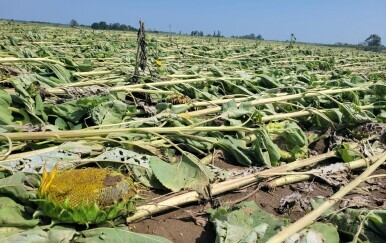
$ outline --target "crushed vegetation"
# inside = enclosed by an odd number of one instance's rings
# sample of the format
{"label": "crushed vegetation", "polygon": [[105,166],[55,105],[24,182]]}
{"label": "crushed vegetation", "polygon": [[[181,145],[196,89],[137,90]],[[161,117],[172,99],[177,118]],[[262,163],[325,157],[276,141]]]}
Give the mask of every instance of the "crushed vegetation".
{"label": "crushed vegetation", "polygon": [[254,40],[169,35],[145,33],[142,21],[138,33],[95,30],[0,22],[0,193],[0,239],[5,242],[25,241],[48,242],[122,241],[133,242],[282,242],[381,242],[386,236],[385,140],[386,124],[386,56],[381,53],[371,53],[351,48],[334,48],[322,46]]}

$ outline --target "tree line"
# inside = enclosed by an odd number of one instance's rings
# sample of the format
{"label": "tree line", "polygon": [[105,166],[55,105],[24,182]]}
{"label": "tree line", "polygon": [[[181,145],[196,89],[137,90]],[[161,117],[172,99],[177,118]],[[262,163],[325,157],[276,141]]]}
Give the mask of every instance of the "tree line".
{"label": "tree line", "polygon": [[[333,45],[337,46],[347,46],[358,47],[358,46],[367,51],[381,51],[385,48],[382,45],[380,36],[376,34],[371,34],[366,40],[362,42],[357,45],[354,45],[346,43],[342,43],[338,42]],[[108,24],[108,23],[104,21],[96,22],[91,24],[91,29],[110,30],[135,31],[137,31],[137,29],[129,25],[122,24],[118,23],[112,23]],[[232,35],[231,38],[249,39],[264,40],[261,34],[256,35],[253,33],[245,35],[237,36]],[[193,30],[190,35],[193,36],[204,36],[203,31]],[[208,34],[207,36],[220,37],[224,37],[219,30],[216,31],[218,32],[214,31],[213,35]],[[79,23],[74,19],[72,19],[69,24],[72,27],[78,27]],[[294,40],[296,41],[294,34],[291,34],[291,44]],[[154,32],[159,32],[157,31],[151,31]]]}
{"label": "tree line", "polygon": [[[108,23],[104,21],[99,21],[101,22],[96,22],[92,23],[90,27],[93,29],[106,30],[112,30],[131,31],[137,31],[137,29],[129,25],[122,24],[118,23],[112,23],[108,24]],[[69,24],[72,27],[78,27],[79,25],[79,24],[76,19],[72,19]]]}
{"label": "tree line", "polygon": [[249,39],[264,40],[261,34],[258,34],[256,37],[254,33],[253,33],[246,35],[236,36],[232,35],[231,38]]}
{"label": "tree line", "polygon": [[[204,36],[204,35],[203,31],[193,30],[195,31],[192,31],[190,35],[193,36]],[[217,30],[217,31],[218,32],[214,31],[213,35],[208,34],[208,35],[205,36],[212,37],[210,36],[215,37],[223,37],[225,36],[221,35],[221,31]]]}
{"label": "tree line", "polygon": [[129,25],[122,24],[118,23],[111,23],[109,24],[104,21],[99,21],[101,22],[95,22],[91,24],[91,28],[93,29],[106,30],[113,30],[130,31],[137,31],[137,29]]}
{"label": "tree line", "polygon": [[375,34],[371,34],[369,37],[362,42],[358,44],[354,44],[344,43],[338,42],[333,45],[343,47],[349,47],[362,49],[366,51],[369,51],[380,52],[386,48],[383,46],[382,45],[381,38],[379,35]]}

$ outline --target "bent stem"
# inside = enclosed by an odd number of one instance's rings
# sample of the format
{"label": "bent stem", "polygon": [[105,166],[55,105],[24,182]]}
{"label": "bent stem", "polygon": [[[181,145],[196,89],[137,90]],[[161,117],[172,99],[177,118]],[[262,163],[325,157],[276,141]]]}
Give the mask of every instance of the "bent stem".
{"label": "bent stem", "polygon": [[65,66],[67,65],[59,61],[46,58],[14,58],[9,57],[7,58],[0,58],[0,63],[6,63],[23,62],[35,62],[39,63],[43,62],[47,62],[62,65],[60,66]]}
{"label": "bent stem", "polygon": [[[272,103],[298,99],[316,97],[329,94],[335,94],[347,92],[360,91],[364,91],[370,86],[361,86],[363,87],[358,87],[339,89],[335,89],[315,91],[310,91],[298,94],[284,95],[280,95],[275,97],[263,98],[260,97],[257,99],[250,101],[250,106],[257,106]],[[222,111],[222,107],[211,107],[197,111],[187,112],[183,114],[186,117],[194,117],[211,114]],[[222,100],[221,104],[231,101]],[[190,105],[190,107],[195,107],[193,106],[198,104],[196,103]],[[241,103],[236,104],[239,106]],[[245,99],[244,97],[239,99]],[[213,103],[214,101],[210,102]]]}
{"label": "bent stem", "polygon": [[57,139],[58,140],[65,139],[69,139],[78,140],[89,137],[95,137],[99,136],[103,137],[107,136],[112,133],[152,133],[167,134],[184,133],[205,132],[220,131],[218,132],[237,131],[253,132],[256,129],[237,126],[231,126],[209,127],[199,127],[187,126],[185,127],[160,127],[138,128],[117,128],[113,129],[91,130],[81,130],[59,131],[40,132],[8,133],[0,133],[0,141],[7,141],[8,138],[14,141],[37,140]]}
{"label": "bent stem", "polygon": [[[274,188],[285,185],[294,183],[308,180],[314,177],[311,173],[314,173],[319,171],[319,169],[315,169],[315,170],[308,171],[303,174],[295,175],[287,175],[271,181],[266,184],[270,188]],[[346,163],[344,166],[351,170],[362,168],[367,166],[373,161],[377,159],[379,159],[379,155],[370,158],[362,159]]]}

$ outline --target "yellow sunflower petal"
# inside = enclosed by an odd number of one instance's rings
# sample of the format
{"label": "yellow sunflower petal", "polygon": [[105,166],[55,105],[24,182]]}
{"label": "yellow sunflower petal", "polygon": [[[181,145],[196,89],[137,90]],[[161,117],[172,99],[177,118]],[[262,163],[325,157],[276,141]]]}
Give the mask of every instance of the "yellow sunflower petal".
{"label": "yellow sunflower petal", "polygon": [[160,66],[164,66],[163,65],[162,61],[158,60],[155,61],[155,62],[157,66],[162,67]]}

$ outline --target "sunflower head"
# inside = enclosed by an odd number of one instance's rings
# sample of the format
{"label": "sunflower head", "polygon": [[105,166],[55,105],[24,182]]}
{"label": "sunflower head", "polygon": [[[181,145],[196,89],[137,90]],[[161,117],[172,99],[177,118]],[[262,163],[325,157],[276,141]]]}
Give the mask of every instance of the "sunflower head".
{"label": "sunflower head", "polygon": [[166,96],[166,101],[173,104],[183,104],[190,103],[191,101],[190,97],[181,95],[171,95],[167,97]]}
{"label": "sunflower head", "polygon": [[58,220],[64,223],[95,224],[114,219],[121,215],[126,214],[135,210],[135,202],[134,198],[137,194],[137,187],[131,178],[111,169],[99,168],[72,169],[70,170],[58,171],[56,166],[52,171],[48,173],[44,170],[38,195],[41,200],[39,203],[39,208],[45,215]]}

